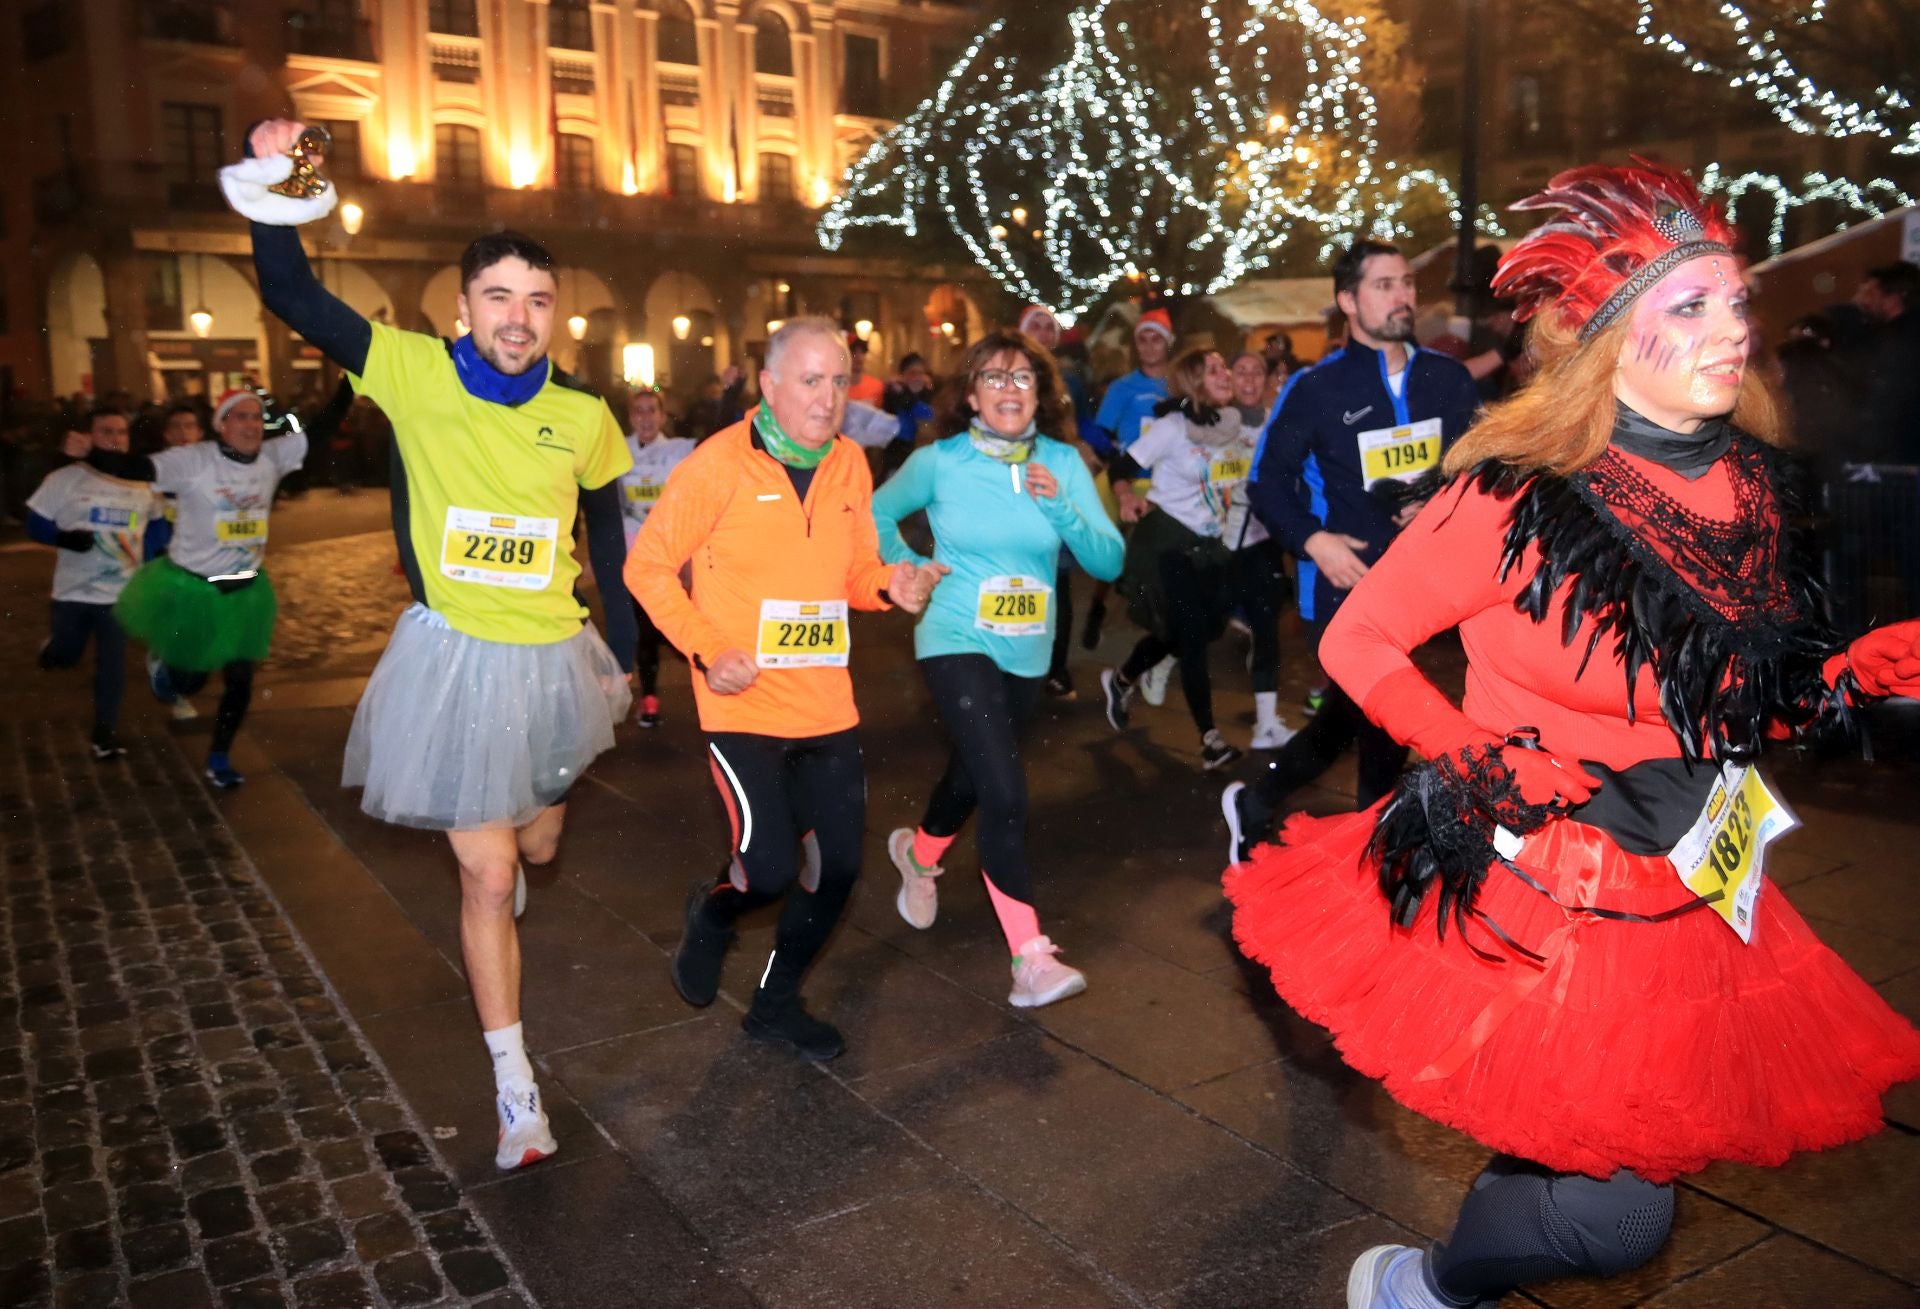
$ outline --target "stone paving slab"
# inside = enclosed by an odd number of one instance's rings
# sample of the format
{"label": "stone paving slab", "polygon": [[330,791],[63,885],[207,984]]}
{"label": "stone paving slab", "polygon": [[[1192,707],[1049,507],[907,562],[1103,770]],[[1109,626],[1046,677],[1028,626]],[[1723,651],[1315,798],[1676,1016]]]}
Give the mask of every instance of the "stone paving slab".
{"label": "stone paving slab", "polygon": [[331,1309],[472,1304],[507,1309],[529,1301],[439,1154],[218,816],[181,754],[164,739],[130,737],[130,757],[104,766],[91,759],[78,724],[0,724],[0,816],[4,816],[5,893],[0,930],[0,1304]]}

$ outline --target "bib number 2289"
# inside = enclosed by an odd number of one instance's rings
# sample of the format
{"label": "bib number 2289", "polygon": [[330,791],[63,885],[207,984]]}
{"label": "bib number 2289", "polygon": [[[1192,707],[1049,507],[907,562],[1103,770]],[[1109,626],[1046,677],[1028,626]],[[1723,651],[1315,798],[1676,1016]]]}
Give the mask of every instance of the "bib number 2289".
{"label": "bib number 2289", "polygon": [[440,571],[453,580],[509,589],[543,590],[552,579],[559,521],[448,507]]}

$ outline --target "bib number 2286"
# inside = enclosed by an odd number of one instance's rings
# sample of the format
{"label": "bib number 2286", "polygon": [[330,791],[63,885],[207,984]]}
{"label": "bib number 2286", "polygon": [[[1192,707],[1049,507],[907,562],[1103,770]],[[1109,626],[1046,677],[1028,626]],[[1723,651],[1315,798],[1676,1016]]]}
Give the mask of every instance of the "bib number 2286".
{"label": "bib number 2286", "polygon": [[850,647],[847,603],[843,600],[810,602],[768,600],[762,602],[756,656],[758,668],[846,667],[849,661]]}
{"label": "bib number 2286", "polygon": [[1031,577],[1001,575],[985,579],[980,586],[975,624],[977,629],[1008,637],[1042,635],[1046,633],[1051,586]]}

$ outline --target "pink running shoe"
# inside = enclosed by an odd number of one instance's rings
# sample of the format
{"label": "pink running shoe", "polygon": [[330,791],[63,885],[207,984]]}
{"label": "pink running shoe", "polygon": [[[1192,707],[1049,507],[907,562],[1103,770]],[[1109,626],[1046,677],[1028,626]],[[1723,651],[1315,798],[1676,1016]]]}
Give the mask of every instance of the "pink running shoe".
{"label": "pink running shoe", "polygon": [[914,928],[925,930],[935,922],[938,908],[938,893],[935,880],[944,870],[942,866],[922,867],[914,857],[913,846],[915,833],[913,828],[900,828],[891,833],[888,842],[889,857],[904,881],[896,899],[896,907],[902,918]]}
{"label": "pink running shoe", "polygon": [[1083,973],[1057,960],[1058,948],[1044,934],[1027,941],[1013,961],[1013,986],[1008,1003],[1021,1008],[1041,1007],[1083,992],[1087,984]]}

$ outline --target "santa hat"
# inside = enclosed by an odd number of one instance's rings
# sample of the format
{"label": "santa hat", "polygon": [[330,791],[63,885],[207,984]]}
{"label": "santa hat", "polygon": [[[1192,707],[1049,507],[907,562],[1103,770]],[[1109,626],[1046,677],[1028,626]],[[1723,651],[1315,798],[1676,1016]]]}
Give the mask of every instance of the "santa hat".
{"label": "santa hat", "polygon": [[1615,322],[1638,297],[1680,264],[1699,257],[1733,255],[1738,236],[1717,208],[1706,202],[1686,173],[1636,157],[1632,167],[1590,165],[1561,172],[1543,191],[1513,205],[1513,210],[1556,210],[1548,222],[1523,239],[1501,261],[1490,288],[1497,297],[1515,299],[1514,319],[1524,322],[1551,304],[1565,326],[1575,327],[1585,341]]}
{"label": "santa hat", "polygon": [[1029,304],[1020,314],[1017,325],[1020,332],[1030,334],[1034,327],[1041,319],[1052,322],[1057,332],[1060,325],[1057,317],[1051,309],[1041,304]]}
{"label": "santa hat", "polygon": [[264,405],[257,392],[246,388],[237,388],[229,390],[222,395],[217,403],[213,412],[213,424],[217,428],[234,406],[245,399],[252,399],[261,404],[264,412]]}
{"label": "santa hat", "polygon": [[1169,313],[1163,308],[1158,308],[1142,313],[1134,329],[1135,336],[1142,331],[1151,330],[1162,334],[1169,343],[1174,342],[1175,336]]}

